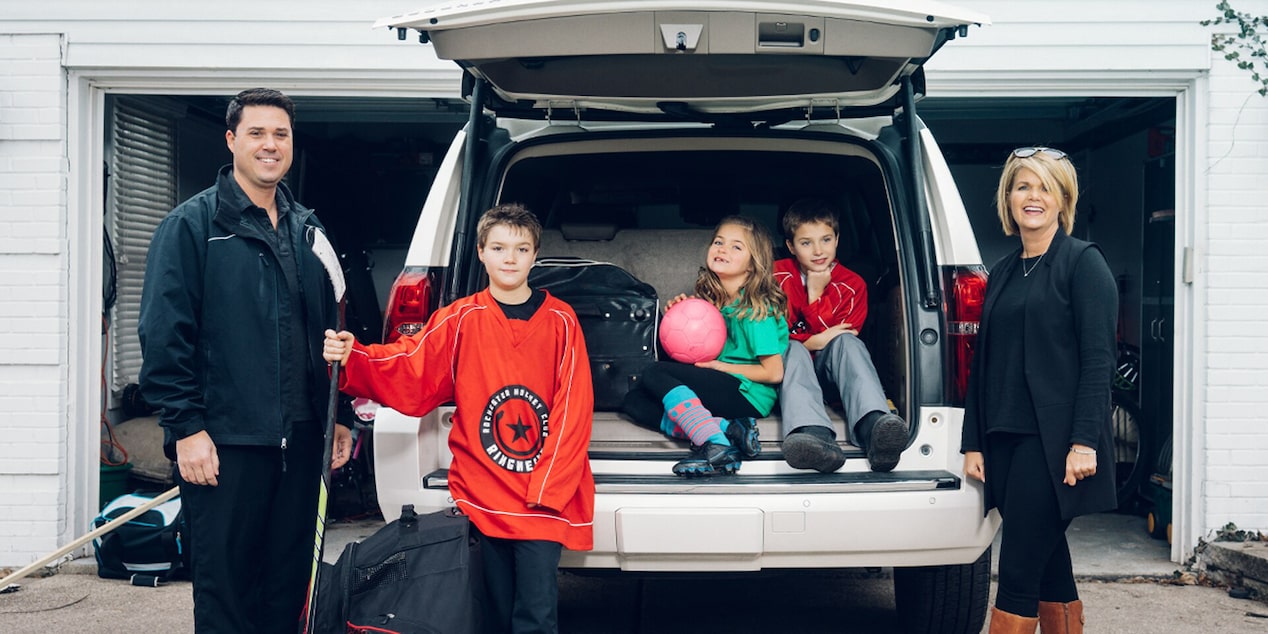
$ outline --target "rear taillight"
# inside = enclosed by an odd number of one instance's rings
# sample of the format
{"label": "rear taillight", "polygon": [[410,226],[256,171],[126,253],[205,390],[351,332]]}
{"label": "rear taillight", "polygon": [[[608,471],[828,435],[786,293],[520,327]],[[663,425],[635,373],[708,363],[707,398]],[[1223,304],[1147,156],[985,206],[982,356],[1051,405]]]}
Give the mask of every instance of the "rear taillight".
{"label": "rear taillight", "polygon": [[384,325],[383,342],[389,343],[403,336],[411,335],[420,331],[430,315],[436,308],[438,297],[438,270],[421,267],[406,267],[397,278],[391,288]]}
{"label": "rear taillight", "polygon": [[973,355],[976,349],[976,342],[985,296],[987,274],[982,266],[967,267],[949,267],[944,270],[944,288],[949,290],[945,295],[947,299],[946,311],[948,356],[950,364],[947,380],[947,390],[952,405],[963,406],[967,394],[969,374]]}

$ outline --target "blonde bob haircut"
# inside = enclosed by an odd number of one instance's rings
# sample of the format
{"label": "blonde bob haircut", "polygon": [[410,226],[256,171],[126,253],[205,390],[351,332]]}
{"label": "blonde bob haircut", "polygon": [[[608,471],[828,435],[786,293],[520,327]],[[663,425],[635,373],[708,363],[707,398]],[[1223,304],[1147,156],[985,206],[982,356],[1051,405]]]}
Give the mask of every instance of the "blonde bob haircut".
{"label": "blonde bob haircut", "polygon": [[1039,178],[1043,186],[1050,192],[1057,192],[1063,203],[1059,216],[1060,225],[1067,235],[1071,234],[1075,225],[1076,206],[1079,195],[1077,177],[1073,164],[1067,155],[1057,159],[1044,151],[1039,151],[1022,159],[1011,152],[1004,166],[997,192],[997,212],[1005,235],[1018,235],[1019,228],[1009,209],[1009,198],[1018,172],[1025,167],[1032,170]]}

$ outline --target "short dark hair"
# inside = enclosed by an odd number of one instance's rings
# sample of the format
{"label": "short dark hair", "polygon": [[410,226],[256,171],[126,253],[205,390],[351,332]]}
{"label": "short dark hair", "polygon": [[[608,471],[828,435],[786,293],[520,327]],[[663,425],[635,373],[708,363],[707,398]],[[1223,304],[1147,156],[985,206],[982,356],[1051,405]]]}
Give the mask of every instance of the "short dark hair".
{"label": "short dark hair", "polygon": [[486,211],[479,220],[477,228],[477,245],[482,248],[485,244],[489,233],[494,226],[501,225],[514,229],[518,229],[526,233],[530,237],[535,250],[539,248],[542,231],[542,227],[537,217],[523,205],[518,203],[504,203],[496,206]]}
{"label": "short dark hair", "polygon": [[227,109],[225,120],[229,131],[236,132],[237,127],[240,122],[243,109],[247,106],[269,106],[281,108],[287,113],[290,124],[294,128],[295,107],[294,103],[289,97],[277,90],[265,88],[252,88],[238,93],[230,102]]}
{"label": "short dark hair", "polygon": [[786,240],[793,240],[797,229],[803,225],[814,222],[820,222],[831,227],[834,233],[840,233],[837,207],[827,200],[820,198],[803,198],[793,203],[786,211],[782,221],[782,227]]}

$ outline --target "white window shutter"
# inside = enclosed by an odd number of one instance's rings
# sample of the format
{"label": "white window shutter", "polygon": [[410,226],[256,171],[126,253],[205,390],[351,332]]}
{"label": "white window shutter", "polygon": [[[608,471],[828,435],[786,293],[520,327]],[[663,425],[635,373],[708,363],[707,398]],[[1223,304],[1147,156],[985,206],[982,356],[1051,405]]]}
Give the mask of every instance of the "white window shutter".
{"label": "white window shutter", "polygon": [[111,219],[110,236],[113,241],[116,260],[117,299],[112,310],[110,336],[112,360],[111,391],[119,391],[127,384],[137,382],[142,360],[137,330],[147,251],[155,228],[176,204],[175,121],[171,113],[136,100],[120,98],[115,103],[112,124],[114,147],[111,163],[108,202]]}

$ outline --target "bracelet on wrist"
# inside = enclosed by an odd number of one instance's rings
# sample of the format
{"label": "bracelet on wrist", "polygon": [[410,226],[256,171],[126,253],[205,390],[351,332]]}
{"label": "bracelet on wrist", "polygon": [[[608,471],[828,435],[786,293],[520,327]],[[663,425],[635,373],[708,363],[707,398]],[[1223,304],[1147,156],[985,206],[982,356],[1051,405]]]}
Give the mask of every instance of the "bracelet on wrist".
{"label": "bracelet on wrist", "polygon": [[1096,451],[1093,449],[1079,449],[1072,446],[1070,449],[1070,451],[1076,454],[1083,455],[1095,455]]}

